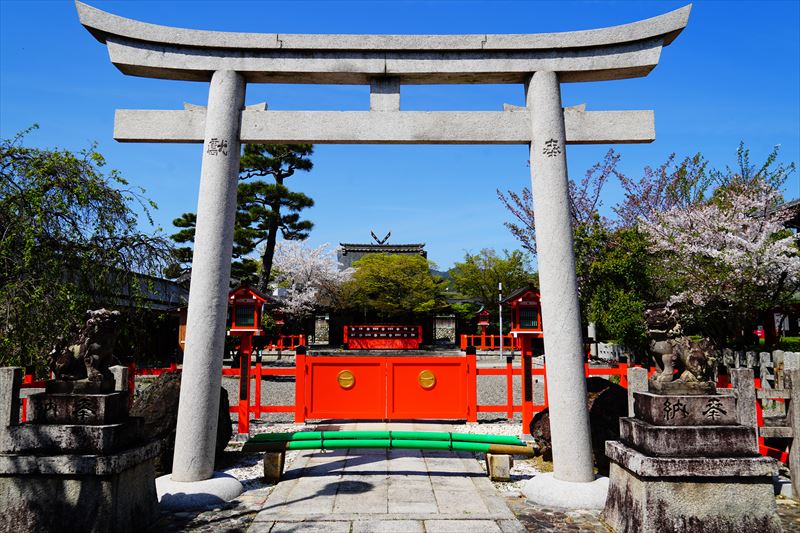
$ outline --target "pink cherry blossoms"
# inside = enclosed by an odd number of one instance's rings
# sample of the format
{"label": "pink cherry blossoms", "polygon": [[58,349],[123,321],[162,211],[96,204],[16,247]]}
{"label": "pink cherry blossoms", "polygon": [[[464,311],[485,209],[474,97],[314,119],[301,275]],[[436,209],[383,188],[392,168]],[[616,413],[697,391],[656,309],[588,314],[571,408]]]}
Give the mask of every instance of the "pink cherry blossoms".
{"label": "pink cherry blossoms", "polygon": [[778,208],[781,198],[777,189],[765,184],[718,189],[710,201],[672,207],[664,212],[652,212],[649,217],[640,219],[640,226],[649,237],[651,250],[662,258],[665,274],[678,279],[679,290],[670,299],[671,304],[703,307],[709,305],[739,307],[746,301],[755,308],[758,303],[775,300],[778,292],[796,287],[800,278],[800,260],[797,235],[783,228],[789,213]]}
{"label": "pink cherry blossoms", "polygon": [[284,241],[277,243],[273,263],[276,286],[287,289],[287,295],[282,301],[282,308],[288,315],[303,316],[309,314],[317,305],[329,303],[343,283],[350,278],[353,269],[340,270],[340,264],[337,260],[335,250],[329,250],[327,243],[315,248],[308,247],[297,241]]}

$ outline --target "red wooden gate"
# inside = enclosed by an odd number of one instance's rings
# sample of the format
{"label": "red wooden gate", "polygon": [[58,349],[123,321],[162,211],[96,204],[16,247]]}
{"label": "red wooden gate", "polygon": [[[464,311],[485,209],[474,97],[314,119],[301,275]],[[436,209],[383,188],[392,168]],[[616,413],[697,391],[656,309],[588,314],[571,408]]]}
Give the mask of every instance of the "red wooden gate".
{"label": "red wooden gate", "polygon": [[475,389],[474,382],[476,373],[474,356],[439,357],[341,357],[307,356],[296,362],[304,366],[305,384],[302,418],[322,419],[335,418],[384,420],[397,419],[451,419],[474,420],[477,415],[471,396]]}

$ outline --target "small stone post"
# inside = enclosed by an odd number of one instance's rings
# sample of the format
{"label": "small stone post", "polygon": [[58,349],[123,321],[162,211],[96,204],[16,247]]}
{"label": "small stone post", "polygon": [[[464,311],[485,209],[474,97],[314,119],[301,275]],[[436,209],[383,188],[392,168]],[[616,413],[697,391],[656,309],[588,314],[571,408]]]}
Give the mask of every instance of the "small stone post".
{"label": "small stone post", "polygon": [[19,425],[20,405],[20,401],[19,396],[22,379],[22,369],[18,367],[4,367],[0,369],[0,430],[7,427]]}
{"label": "small stone post", "polygon": [[[128,367],[120,365],[116,365],[109,368],[110,371],[114,377],[115,383],[114,390],[117,392],[124,391],[128,391]],[[132,390],[127,392],[129,392],[132,397],[135,391]]]}
{"label": "small stone post", "polygon": [[583,352],[582,333],[575,266],[571,217],[569,204],[564,120],[558,76],[555,72],[542,71],[534,73],[527,87],[526,101],[532,117],[532,142],[530,148],[530,162],[532,178],[532,189],[536,210],[537,244],[548,393],[552,440],[554,477],[560,481],[589,482],[594,480],[586,383],[584,373],[585,356]]}
{"label": "small stone post", "polygon": [[793,495],[794,499],[800,500],[800,370],[796,369],[791,369],[786,371],[786,379],[788,387],[791,389],[791,397],[789,405],[789,410],[787,414],[787,420],[792,431],[792,440],[789,452],[789,462],[790,476],[792,481]]}
{"label": "small stone post", "polygon": [[737,420],[739,424],[750,427],[756,428],[755,439],[757,448],[758,444],[758,429],[756,403],[756,391],[754,383],[754,372],[752,368],[729,369],[731,379],[731,383],[736,395],[736,402]]}
{"label": "small stone post", "polygon": [[628,368],[627,373],[628,386],[627,390],[628,402],[628,417],[634,417],[634,392],[648,392],[648,371],[646,368],[636,367],[631,368]]}
{"label": "small stone post", "polygon": [[245,79],[235,71],[216,71],[211,78],[206,120],[192,272],[188,310],[185,351],[178,414],[172,480],[180,482],[200,481],[211,478],[213,472],[227,309],[240,154],[240,124],[245,92]]}

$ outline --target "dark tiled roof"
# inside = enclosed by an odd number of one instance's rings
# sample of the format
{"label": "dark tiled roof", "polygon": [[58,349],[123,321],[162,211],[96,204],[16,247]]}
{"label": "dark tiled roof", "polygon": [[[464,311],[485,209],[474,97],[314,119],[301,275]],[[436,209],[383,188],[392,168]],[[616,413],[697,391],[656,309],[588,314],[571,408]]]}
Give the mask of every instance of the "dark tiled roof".
{"label": "dark tiled roof", "polygon": [[371,244],[340,243],[343,255],[349,252],[364,252],[377,253],[398,252],[402,253],[415,252],[422,252],[425,245],[424,243],[408,244],[383,244],[385,245]]}

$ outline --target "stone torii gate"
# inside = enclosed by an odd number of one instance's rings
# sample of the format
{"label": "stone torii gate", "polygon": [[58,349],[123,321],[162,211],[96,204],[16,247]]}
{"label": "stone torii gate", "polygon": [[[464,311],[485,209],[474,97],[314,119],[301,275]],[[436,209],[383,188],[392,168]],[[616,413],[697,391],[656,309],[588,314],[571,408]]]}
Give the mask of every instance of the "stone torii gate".
{"label": "stone torii gate", "polygon": [[[114,138],[123,142],[204,143],[183,373],[172,480],[185,493],[207,491],[196,487],[213,481],[214,443],[219,395],[231,253],[241,143],[529,144],[533,194],[536,207],[537,241],[553,452],[553,485],[565,484],[574,495],[594,484],[582,341],[568,197],[566,144],[643,143],[655,140],[653,111],[586,111],[583,106],[562,109],[560,83],[612,80],[645,76],[657,65],[663,47],[669,45],[686,26],[691,5],[654,18],[619,26],[575,32],[504,35],[322,35],[232,33],[164,27],[115,16],[76,1],[81,24],[108,49],[110,60],[123,74],[164,79],[210,82],[208,105],[173,111],[116,110]],[[526,107],[509,107],[499,112],[412,112],[399,110],[402,84],[452,84],[501,83],[525,85]],[[370,85],[370,112],[269,111],[264,104],[244,108],[246,83],[359,84]]]}

